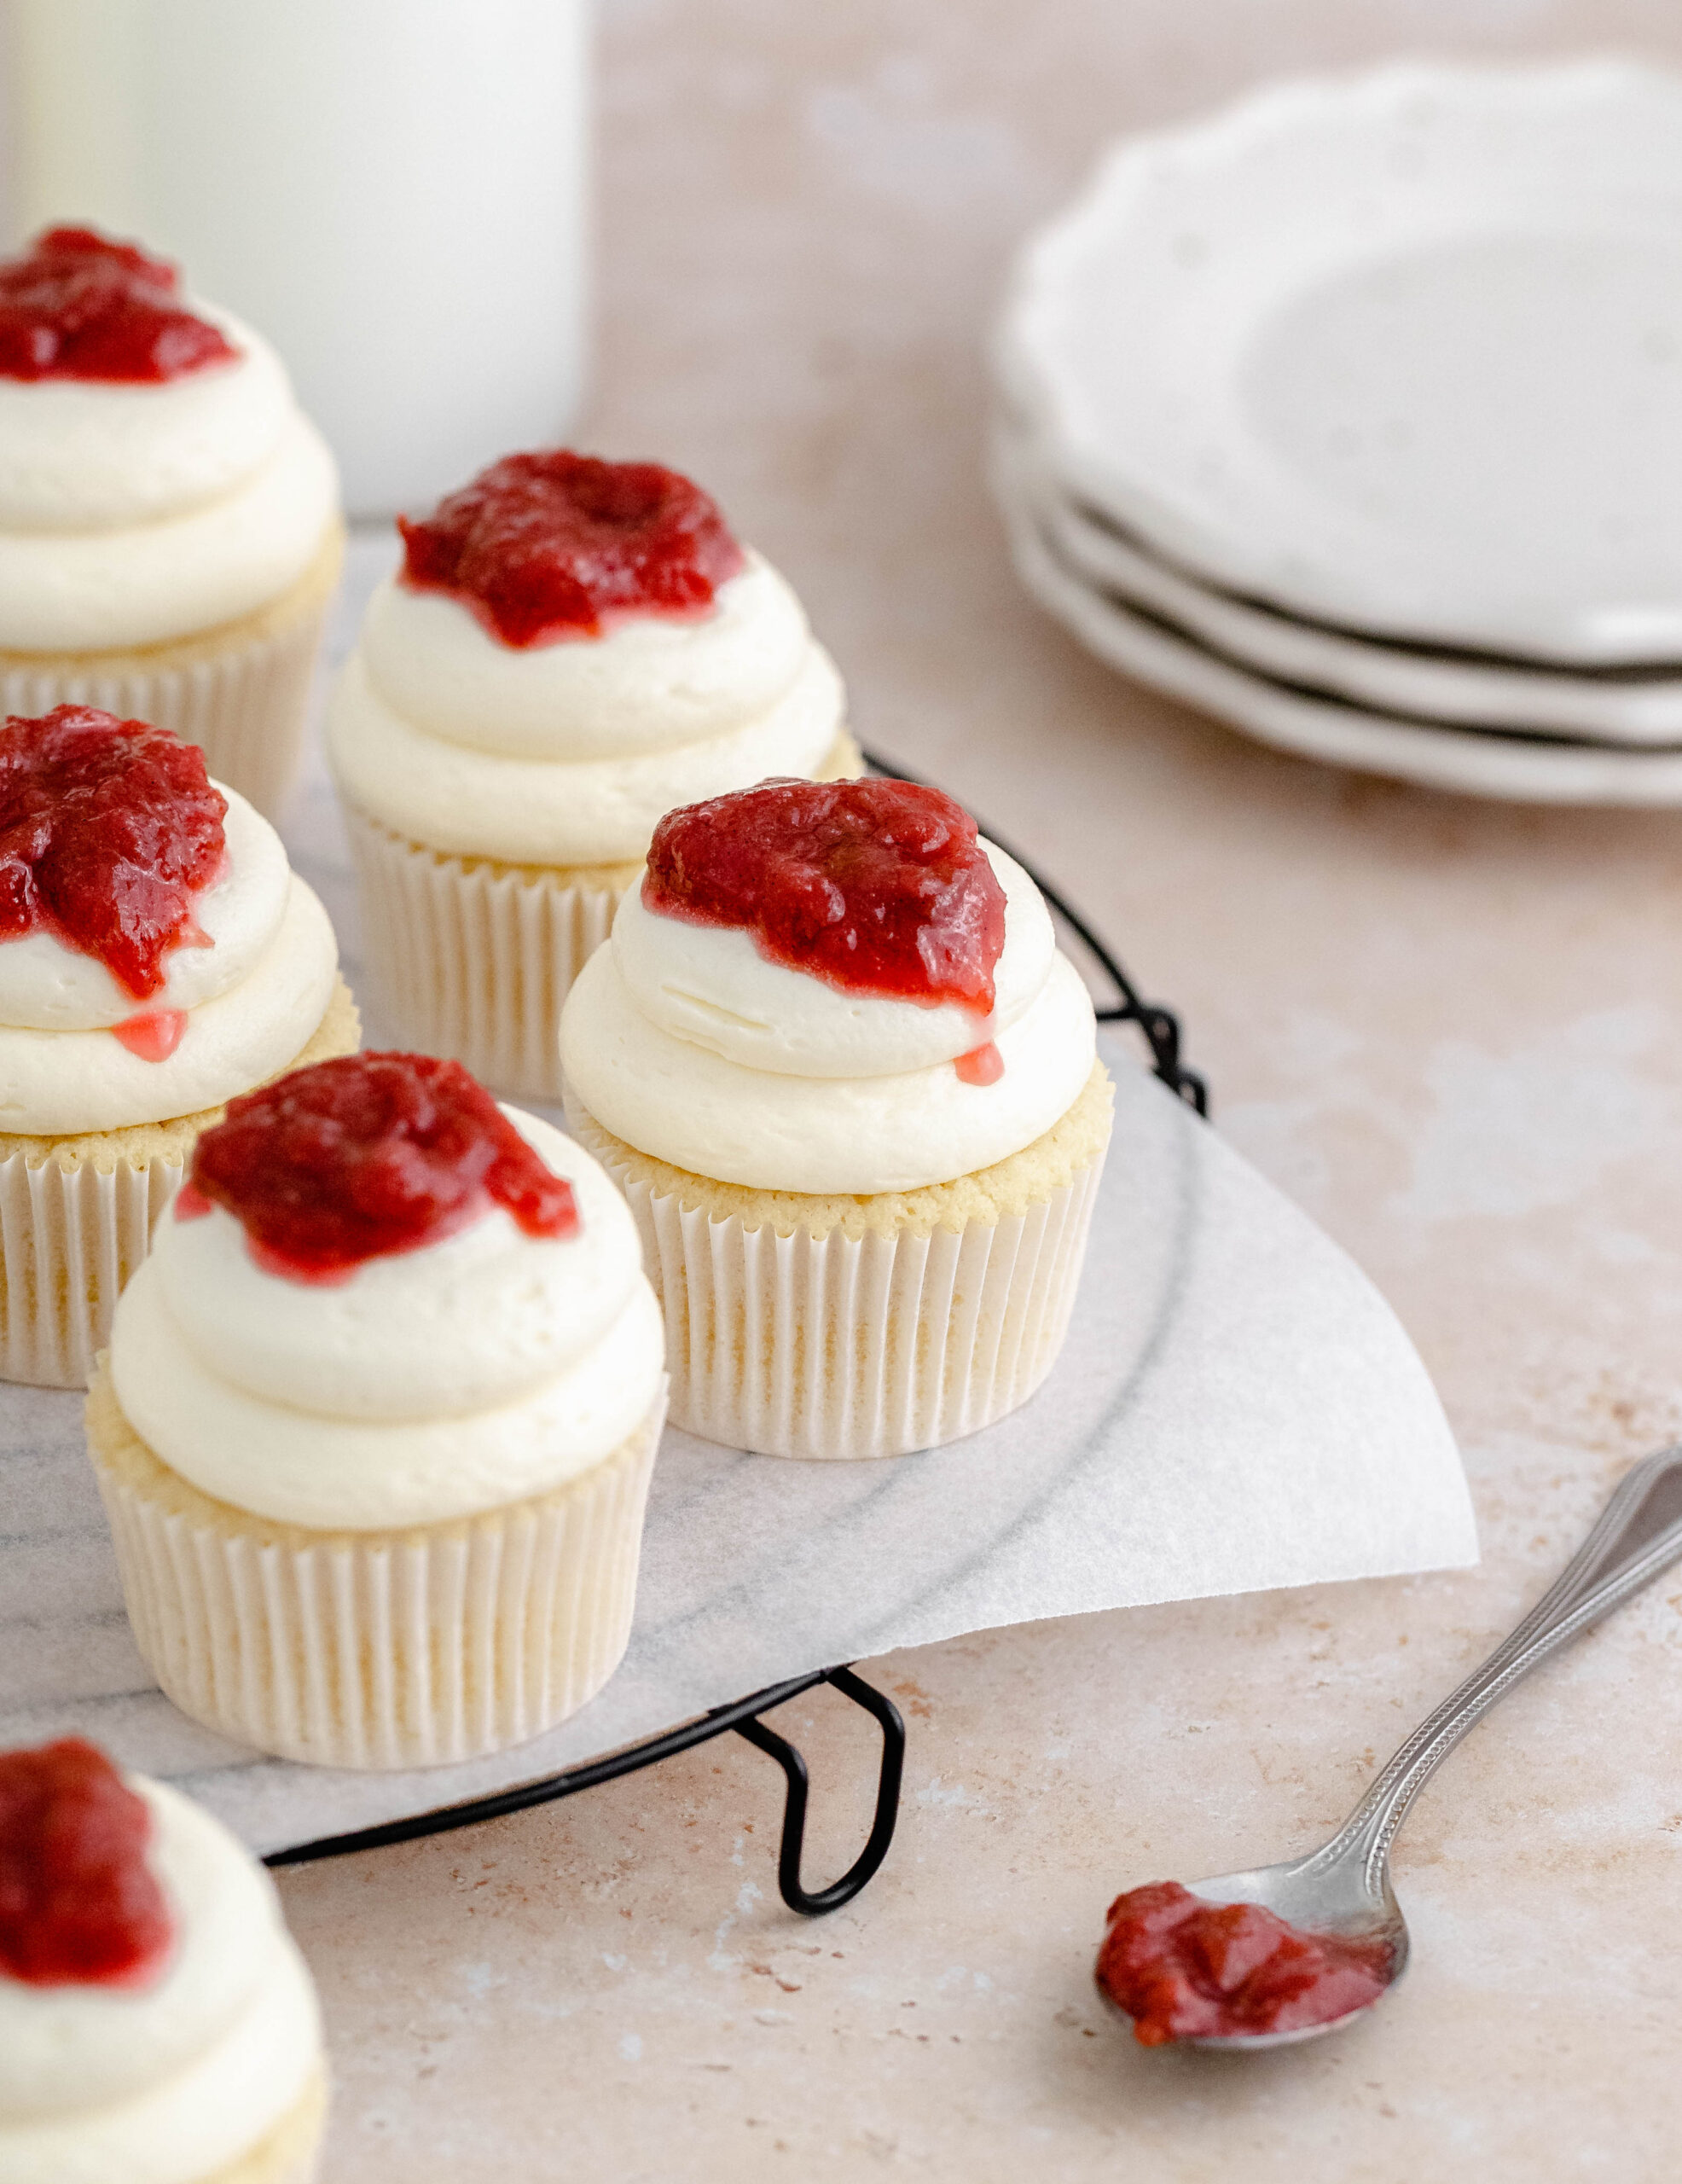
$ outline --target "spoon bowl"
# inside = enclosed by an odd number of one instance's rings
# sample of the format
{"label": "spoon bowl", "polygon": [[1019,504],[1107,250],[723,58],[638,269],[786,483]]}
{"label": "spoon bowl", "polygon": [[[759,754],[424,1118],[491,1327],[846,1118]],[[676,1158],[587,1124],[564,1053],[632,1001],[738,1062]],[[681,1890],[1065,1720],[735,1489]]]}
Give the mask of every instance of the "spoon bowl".
{"label": "spoon bowl", "polygon": [[1383,1999],[1406,1969],[1410,1951],[1408,1933],[1389,1879],[1389,1849],[1416,1796],[1443,1760],[1473,1726],[1536,1666],[1653,1581],[1682,1555],[1682,1443],[1638,1463],[1626,1474],[1580,1548],[1553,1584],[1510,1635],[1420,1725],[1387,1763],[1355,1810],[1332,1839],[1304,1858],[1188,1883],[1189,1893],[1208,1903],[1259,1905],[1305,1936],[1337,1937],[1389,1949],[1383,1985],[1359,2007],[1324,2020],[1289,2029],[1190,2036],[1174,2043],[1214,2049],[1254,2051],[1301,2043],[1347,2026]]}
{"label": "spoon bowl", "polygon": [[1259,1904],[1292,1927],[1314,1937],[1334,1935],[1388,1953],[1384,1988],[1357,2007],[1318,2023],[1283,2030],[1203,2036],[1181,2043],[1214,2049],[1241,2048],[1248,2052],[1298,2044],[1350,2024],[1380,2001],[1406,1969],[1410,1951],[1409,1935],[1386,1869],[1376,1891],[1368,1885],[1361,1860],[1348,1853],[1328,1862],[1323,1850],[1303,1859],[1187,1883],[1192,1895],[1216,1904]]}

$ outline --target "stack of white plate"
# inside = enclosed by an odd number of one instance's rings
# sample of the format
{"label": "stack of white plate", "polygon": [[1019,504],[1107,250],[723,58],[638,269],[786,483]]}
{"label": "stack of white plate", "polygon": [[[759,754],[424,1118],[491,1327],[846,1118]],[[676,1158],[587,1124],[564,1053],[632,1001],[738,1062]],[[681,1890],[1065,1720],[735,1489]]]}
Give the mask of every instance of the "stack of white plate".
{"label": "stack of white plate", "polygon": [[992,465],[1021,578],[1039,601],[1100,657],[1276,746],[1365,770],[1494,796],[1589,804],[1682,804],[1682,80],[1635,64],[1603,61],[1521,71],[1398,65],[1361,78],[1274,87],[1200,125],[1121,144],[1081,198],[1024,249],[995,351],[1000,399]]}

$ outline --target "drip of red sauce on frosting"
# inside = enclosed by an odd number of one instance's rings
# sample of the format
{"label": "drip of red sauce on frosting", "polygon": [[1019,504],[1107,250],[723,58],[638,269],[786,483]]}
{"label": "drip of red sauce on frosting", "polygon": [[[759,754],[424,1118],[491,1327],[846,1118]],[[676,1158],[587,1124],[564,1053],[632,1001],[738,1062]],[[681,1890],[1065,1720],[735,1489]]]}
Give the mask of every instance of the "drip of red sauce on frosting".
{"label": "drip of red sauce on frosting", "polygon": [[164,958],[176,946],[210,944],[194,918],[194,897],[224,869],[223,797],[207,781],[202,750],[162,729],[90,707],[65,705],[38,718],[9,717],[0,737],[0,942],[44,929],[67,947],[101,961],[126,994],[145,1002],[165,985]]}
{"label": "drip of red sauce on frosting", "polygon": [[0,264],[0,376],[25,380],[58,379],[139,384],[165,382],[237,359],[239,352],[216,326],[194,314],[181,302],[179,271],[172,264],[85,228],[66,226],[46,230],[20,255]]}
{"label": "drip of red sauce on frosting", "polygon": [[168,1060],[179,1045],[188,1025],[188,1012],[177,1009],[160,1009],[136,1014],[112,1027],[113,1036],[126,1048],[144,1061],[156,1064]]}
{"label": "drip of red sauce on frosting", "polygon": [[498,1205],[527,1236],[560,1239],[577,1233],[579,1217],[571,1185],[548,1168],[478,1083],[459,1063],[409,1054],[375,1053],[339,1058],[305,1068],[230,1102],[225,1120],[198,1139],[190,1176],[175,1199],[177,1218],[193,1219],[213,1202],[241,1221],[252,1258],[264,1270],[296,1281],[330,1285],[347,1280],[367,1260],[421,1248],[459,1231]]}
{"label": "drip of red sauce on frosting", "polygon": [[616,621],[643,615],[693,619],[710,609],[718,587],[745,568],[745,557],[714,502],[687,477],[652,463],[609,462],[564,450],[513,454],[492,465],[424,518],[397,521],[404,543],[403,580],[414,588],[444,591],[461,600],[501,642],[520,649],[563,640],[599,637]]}
{"label": "drip of red sauce on frosting", "polygon": [[641,898],[649,910],[701,923],[747,929],[768,960],[813,974],[844,990],[935,1005],[954,1002],[985,1018],[995,1007],[994,973],[1005,940],[1005,896],[967,812],[938,789],[890,780],[871,779],[821,783],[783,779],[672,810],[659,822],[649,853]]}
{"label": "drip of red sauce on frosting", "polygon": [[983,1089],[1000,1081],[1004,1072],[1003,1059],[995,1043],[989,1042],[957,1058],[953,1066],[960,1082]]}
{"label": "drip of red sauce on frosting", "polygon": [[123,1988],[142,1985],[158,1970],[171,1945],[174,1926],[162,1887],[145,1860],[153,1827],[150,1810],[97,1748],[78,1738],[67,1738],[38,1748],[0,1753],[0,1976],[37,1986],[83,1984]]}
{"label": "drip of red sauce on frosting", "polygon": [[1134,2020],[1134,2037],[1146,2046],[1186,2039],[1291,2030],[1329,2022],[1372,2002],[1388,1985],[1390,1955],[1387,1943],[1300,1931],[1258,1904],[1213,1904],[1171,1881],[1134,1889],[1118,1896],[1108,1913],[1109,1930],[1095,1967],[1098,1984]]}

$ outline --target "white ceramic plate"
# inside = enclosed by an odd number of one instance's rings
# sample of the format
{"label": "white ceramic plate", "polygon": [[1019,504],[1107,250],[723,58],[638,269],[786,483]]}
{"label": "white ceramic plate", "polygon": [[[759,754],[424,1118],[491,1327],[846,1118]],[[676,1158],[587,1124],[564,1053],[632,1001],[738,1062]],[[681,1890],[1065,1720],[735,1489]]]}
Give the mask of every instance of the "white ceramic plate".
{"label": "white ceramic plate", "polygon": [[1199,575],[1348,630],[1575,665],[1682,660],[1682,79],[1611,61],[1520,70],[1399,65],[1355,78],[1270,89],[1198,126],[1122,145],[1073,206],[1030,244],[1021,260],[996,353],[1009,392],[1032,414],[1064,483]]}
{"label": "white ceramic plate", "polygon": [[1104,516],[1069,495],[1053,475],[1041,451],[1023,433],[1000,426],[994,457],[1072,571],[1118,604],[1142,608],[1198,642],[1273,678],[1421,720],[1628,746],[1682,749],[1682,671],[1621,668],[1574,671],[1489,665],[1462,655],[1405,649],[1337,631],[1199,583],[1123,535]]}
{"label": "white ceramic plate", "polygon": [[1031,512],[995,478],[1018,572],[1030,594],[1088,649],[1110,665],[1276,747],[1318,760],[1433,787],[1513,801],[1650,807],[1682,805],[1682,754],[1621,751],[1605,746],[1524,741],[1494,733],[1408,723],[1331,700],[1307,696],[1221,659],[1169,628],[1093,592],[1058,558]]}

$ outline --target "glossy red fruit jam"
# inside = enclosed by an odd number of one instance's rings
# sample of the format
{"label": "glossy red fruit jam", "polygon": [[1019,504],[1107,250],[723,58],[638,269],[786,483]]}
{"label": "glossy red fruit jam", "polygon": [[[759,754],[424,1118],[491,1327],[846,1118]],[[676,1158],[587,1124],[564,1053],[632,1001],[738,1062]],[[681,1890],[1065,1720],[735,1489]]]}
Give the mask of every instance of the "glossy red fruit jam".
{"label": "glossy red fruit jam", "polygon": [[0,733],[0,942],[44,929],[68,947],[102,961],[125,994],[146,1001],[165,983],[165,957],[177,946],[208,944],[194,918],[194,897],[223,870],[225,798],[207,781],[203,752],[167,730],[90,707],[65,705],[38,718],[9,717]]}
{"label": "glossy red fruit jam", "polygon": [[160,1966],[172,1939],[172,1919],[161,1885],[145,1861],[153,1827],[149,1809],[97,1748],[77,1737],[0,1755],[0,1976],[32,1984],[139,1985]]}
{"label": "glossy red fruit jam", "polygon": [[896,781],[872,779],[823,783],[781,779],[670,811],[655,829],[641,894],[650,910],[699,922],[748,929],[764,956],[846,990],[933,1005],[953,1001],[983,1016],[995,1006],[994,973],[1005,938],[1005,896],[967,813],[941,790]]}
{"label": "glossy red fruit jam", "polygon": [[0,375],[19,380],[64,379],[125,383],[160,383],[237,359],[239,353],[215,325],[194,315],[181,301],[179,273],[173,265],[85,228],[66,226],[44,231],[21,255],[0,264]]}
{"label": "glossy red fruit jam", "polygon": [[252,1256],[265,1270],[300,1282],[331,1283],[345,1280],[364,1261],[423,1247],[454,1234],[500,1205],[528,1236],[559,1239],[576,1234],[579,1220],[571,1187],[546,1166],[474,1078],[459,1063],[409,1054],[375,1053],[339,1058],[303,1069],[229,1103],[227,1118],[198,1140],[190,1179],[176,1200],[178,1217],[191,1218],[209,1202],[223,1206],[243,1223]]}
{"label": "glossy red fruit jam", "polygon": [[1109,1930],[1095,1968],[1099,1985],[1134,2019],[1134,2036],[1143,2044],[1297,2030],[1331,2021],[1373,2001],[1387,1985],[1390,1955],[1387,1944],[1300,1931],[1256,1903],[1213,1904],[1172,1881],[1140,1887],[1119,1896],[1108,1914]]}
{"label": "glossy red fruit jam", "polygon": [[403,579],[413,587],[445,591],[462,601],[498,640],[514,648],[600,636],[616,621],[635,616],[696,617],[710,608],[718,587],[745,568],[745,557],[713,501],[688,479],[656,464],[605,462],[563,450],[513,454],[495,463],[421,520],[398,519],[405,550]]}

